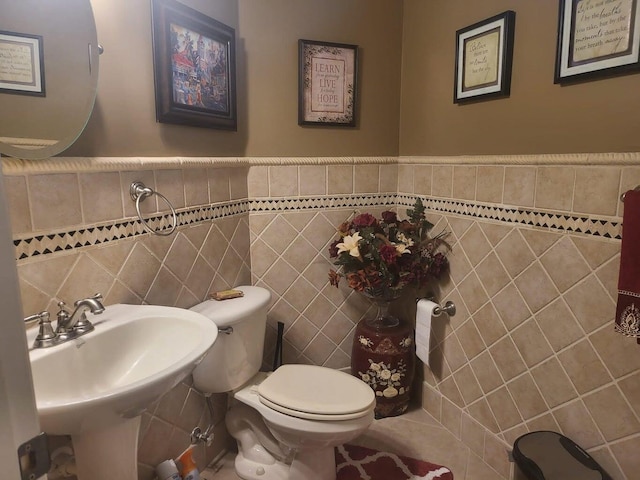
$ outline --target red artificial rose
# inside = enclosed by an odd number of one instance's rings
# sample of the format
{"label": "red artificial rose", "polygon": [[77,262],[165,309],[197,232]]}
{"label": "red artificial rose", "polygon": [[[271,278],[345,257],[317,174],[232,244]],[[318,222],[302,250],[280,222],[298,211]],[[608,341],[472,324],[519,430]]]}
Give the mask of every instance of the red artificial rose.
{"label": "red artificial rose", "polygon": [[331,258],[332,257],[333,258],[338,256],[338,250],[337,245],[341,243],[341,239],[332,242],[328,250]]}
{"label": "red artificial rose", "polygon": [[396,250],[394,246],[385,244],[379,248],[379,253],[384,262],[388,264],[394,264],[397,258]]}
{"label": "red artificial rose", "polygon": [[372,215],[367,213],[363,213],[355,217],[352,222],[352,226],[357,228],[361,228],[375,226],[377,222],[376,218]]}
{"label": "red artificial rose", "polygon": [[391,211],[383,211],[381,215],[384,222],[388,224],[392,224],[397,223],[397,215],[395,212]]}

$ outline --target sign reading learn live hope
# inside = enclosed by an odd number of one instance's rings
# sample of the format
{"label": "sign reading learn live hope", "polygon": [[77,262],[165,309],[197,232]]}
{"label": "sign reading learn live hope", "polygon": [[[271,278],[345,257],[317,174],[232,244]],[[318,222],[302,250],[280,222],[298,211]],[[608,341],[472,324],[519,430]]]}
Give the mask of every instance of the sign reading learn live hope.
{"label": "sign reading learn live hope", "polygon": [[311,94],[311,112],[336,112],[344,114],[345,110],[344,92],[346,79],[345,74],[345,61],[341,59],[335,59],[320,57],[315,57],[312,59]]}
{"label": "sign reading learn live hope", "polygon": [[299,40],[299,60],[300,64],[299,79],[299,115],[298,124],[303,125],[309,125],[320,124],[334,126],[355,126],[355,111],[357,80],[357,46],[334,43]]}

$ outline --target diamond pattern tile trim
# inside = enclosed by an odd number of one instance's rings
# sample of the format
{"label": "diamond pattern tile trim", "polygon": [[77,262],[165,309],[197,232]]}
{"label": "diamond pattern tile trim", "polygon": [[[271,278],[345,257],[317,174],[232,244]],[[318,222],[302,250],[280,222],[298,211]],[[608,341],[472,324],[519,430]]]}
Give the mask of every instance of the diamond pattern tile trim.
{"label": "diamond pattern tile trim", "polygon": [[[617,218],[597,217],[522,208],[513,208],[470,201],[444,199],[421,196],[428,211],[453,214],[476,219],[496,220],[504,223],[545,228],[558,232],[575,233],[613,239],[621,239],[621,225]],[[318,210],[337,208],[392,207],[396,206],[411,207],[416,199],[414,195],[383,193],[377,194],[259,199],[246,199],[205,206],[191,207],[177,211],[177,225],[181,227],[247,213],[284,212]],[[63,231],[14,238],[17,260],[97,245],[146,234],[139,218],[130,218]],[[149,217],[146,221],[153,230],[170,224],[171,219],[168,213]]]}
{"label": "diamond pattern tile trim", "polygon": [[[146,233],[140,219],[136,218],[128,218],[109,223],[98,224],[64,231],[14,238],[14,243],[17,261],[38,256],[85,247],[100,245],[127,238],[137,237]],[[249,211],[249,200],[243,200],[205,206],[200,206],[177,210],[177,226],[182,227],[238,215],[245,214]],[[151,229],[155,230],[171,224],[172,220],[170,213],[153,215],[145,219]]]}
{"label": "diamond pattern tile trim", "polygon": [[[596,217],[571,213],[562,213],[524,208],[513,208],[470,201],[440,199],[421,196],[427,210],[432,211],[460,215],[477,219],[496,220],[510,224],[523,225],[545,228],[561,233],[577,233],[612,239],[621,239],[621,224],[618,219],[604,217],[600,218]],[[414,204],[416,196],[410,195],[398,195],[398,206],[410,207]]]}

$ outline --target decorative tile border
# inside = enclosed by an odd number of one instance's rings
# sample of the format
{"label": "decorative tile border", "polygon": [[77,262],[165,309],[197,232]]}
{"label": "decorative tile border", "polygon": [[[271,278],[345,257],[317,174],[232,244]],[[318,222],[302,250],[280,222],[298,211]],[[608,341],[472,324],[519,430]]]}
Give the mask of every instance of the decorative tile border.
{"label": "decorative tile border", "polygon": [[[562,233],[575,233],[617,240],[621,238],[621,224],[618,217],[597,217],[481,203],[470,201],[422,197],[427,210],[477,219],[493,220],[509,224],[543,228]],[[370,194],[240,200],[218,204],[181,209],[177,211],[177,226],[182,227],[248,213],[272,213],[347,208],[359,209],[369,207],[412,207],[416,196],[382,193]],[[135,217],[108,223],[103,223],[75,229],[15,238],[16,259],[21,260],[64,251],[99,245],[146,234],[140,220]],[[153,229],[169,225],[172,219],[169,213],[152,215],[146,220]]]}
{"label": "decorative tile border", "polygon": [[250,213],[277,212],[309,210],[335,208],[383,207],[383,206],[394,207],[397,203],[397,194],[393,193],[382,193],[378,194],[365,194],[334,196],[287,198],[252,199],[250,202]]}
{"label": "decorative tile border", "polygon": [[[110,223],[103,223],[71,230],[22,237],[13,239],[16,252],[16,259],[20,260],[80,248],[100,245],[119,240],[147,234],[139,218],[129,218]],[[200,206],[177,210],[177,226],[182,227],[242,214],[249,213],[249,201],[245,199],[221,204]],[[164,213],[151,216],[145,219],[151,229],[165,228],[172,223],[172,217],[170,213]]]}
{"label": "decorative tile border", "polygon": [[[427,210],[458,215],[480,219],[495,220],[510,224],[514,224],[545,228],[562,233],[576,233],[611,239],[621,239],[621,224],[617,217],[595,217],[570,213],[553,212],[529,208],[487,204],[471,201],[431,198],[422,196],[424,203]],[[398,205],[409,207],[414,204],[415,196],[411,195],[398,195]]]}

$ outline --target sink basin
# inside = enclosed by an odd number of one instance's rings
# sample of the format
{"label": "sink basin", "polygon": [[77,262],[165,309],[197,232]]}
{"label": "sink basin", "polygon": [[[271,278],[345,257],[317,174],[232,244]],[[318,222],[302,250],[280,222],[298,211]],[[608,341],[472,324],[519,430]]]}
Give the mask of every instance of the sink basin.
{"label": "sink basin", "polygon": [[[140,413],[191,373],[213,344],[218,334],[217,326],[207,318],[190,310],[161,306],[116,304],[108,306],[102,315],[87,315],[95,326],[95,330],[81,337],[53,347],[29,350],[37,408],[42,430],[51,434],[72,434],[77,461],[81,462],[79,451],[85,447],[93,450],[102,448],[95,444],[101,435],[111,436],[108,441],[122,443],[117,429],[130,430],[136,441],[129,447],[134,453],[134,464]],[[27,335],[30,346],[37,332],[33,328]],[[112,469],[109,478],[129,478],[115,475]],[[133,418],[138,421],[125,426]],[[96,463],[97,459],[91,459],[90,463]],[[124,460],[120,456],[116,462]]]}

